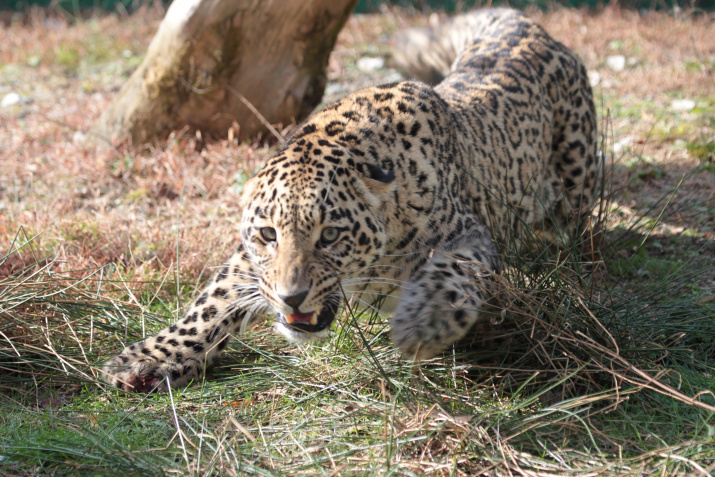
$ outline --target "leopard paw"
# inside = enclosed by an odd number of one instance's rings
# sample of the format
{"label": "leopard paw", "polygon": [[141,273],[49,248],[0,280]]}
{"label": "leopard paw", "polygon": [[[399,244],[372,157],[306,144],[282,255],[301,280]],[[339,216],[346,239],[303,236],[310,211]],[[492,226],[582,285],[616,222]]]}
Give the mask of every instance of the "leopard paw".
{"label": "leopard paw", "polygon": [[444,300],[417,301],[412,296],[410,300],[401,300],[392,318],[392,330],[391,335],[393,343],[401,350],[404,355],[419,360],[428,359],[443,351],[453,343],[462,338],[478,319],[479,313],[472,303],[466,302],[461,306],[457,303]]}
{"label": "leopard paw", "polygon": [[109,383],[128,392],[148,393],[154,391],[166,392],[170,386],[174,388],[183,386],[199,378],[203,371],[203,364],[194,359],[179,361],[175,359],[166,359],[152,355],[145,342],[141,342],[128,346],[123,352],[107,361],[103,367],[104,379]]}

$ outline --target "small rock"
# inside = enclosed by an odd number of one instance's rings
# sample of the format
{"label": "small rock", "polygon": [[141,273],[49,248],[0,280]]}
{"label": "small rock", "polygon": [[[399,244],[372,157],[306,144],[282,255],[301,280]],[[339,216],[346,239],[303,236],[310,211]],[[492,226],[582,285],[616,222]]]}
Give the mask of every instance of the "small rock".
{"label": "small rock", "polygon": [[73,135],[72,140],[74,144],[81,144],[85,142],[86,138],[86,136],[80,131],[76,131]]}
{"label": "small rock", "polygon": [[47,18],[49,19],[45,19],[44,24],[47,28],[52,29],[57,29],[62,28],[66,25],[61,20],[53,18]]}
{"label": "small rock", "polygon": [[619,154],[625,150],[626,148],[630,146],[633,140],[634,139],[630,136],[626,136],[613,144],[613,150],[614,154]]}
{"label": "small rock", "polygon": [[626,64],[626,60],[625,56],[621,55],[615,55],[606,57],[606,63],[609,68],[614,71],[618,72],[624,70]]}
{"label": "small rock", "polygon": [[589,81],[591,87],[595,87],[596,86],[600,83],[601,77],[600,73],[596,71],[590,71],[587,73]]}
{"label": "small rock", "polygon": [[617,80],[605,78],[600,83],[602,88],[606,89],[611,88],[620,84],[621,83]]}
{"label": "small rock", "polygon": [[695,101],[688,99],[680,99],[676,100],[673,100],[671,104],[671,109],[675,111],[690,111],[695,108],[696,104]]}
{"label": "small rock", "polygon": [[402,81],[406,78],[400,73],[398,72],[394,72],[383,78],[384,83],[389,83]]}
{"label": "small rock", "polygon": [[332,83],[327,85],[326,89],[324,94],[327,96],[344,93],[348,91],[348,87],[344,85],[336,83]]}
{"label": "small rock", "polygon": [[611,50],[616,51],[620,50],[623,46],[623,42],[620,40],[611,40],[608,45]]}
{"label": "small rock", "polygon": [[19,94],[15,93],[8,93],[3,99],[0,103],[0,107],[9,107],[15,105],[16,105],[22,102],[22,98]]}
{"label": "small rock", "polygon": [[381,69],[384,65],[384,59],[379,57],[364,57],[357,60],[357,65],[358,69],[364,72],[370,72],[375,71]]}
{"label": "small rock", "polygon": [[126,49],[122,51],[122,56],[125,58],[131,58],[133,55],[132,51],[128,49]]}

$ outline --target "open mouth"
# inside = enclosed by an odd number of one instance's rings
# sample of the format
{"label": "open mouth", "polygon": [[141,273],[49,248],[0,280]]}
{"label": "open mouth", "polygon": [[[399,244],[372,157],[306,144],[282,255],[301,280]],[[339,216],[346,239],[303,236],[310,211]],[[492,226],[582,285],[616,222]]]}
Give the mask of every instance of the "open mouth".
{"label": "open mouth", "polygon": [[298,331],[309,333],[314,333],[322,331],[330,326],[336,315],[338,306],[336,305],[327,305],[317,312],[305,313],[296,313],[278,316],[278,321],[284,325]]}

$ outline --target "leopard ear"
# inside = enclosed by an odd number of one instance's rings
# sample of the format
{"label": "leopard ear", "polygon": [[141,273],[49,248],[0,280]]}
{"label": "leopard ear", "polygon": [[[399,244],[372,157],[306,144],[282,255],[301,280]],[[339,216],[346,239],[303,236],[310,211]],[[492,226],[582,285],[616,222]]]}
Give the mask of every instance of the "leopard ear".
{"label": "leopard ear", "polygon": [[239,202],[241,208],[244,209],[248,204],[248,203],[252,198],[252,196],[258,182],[255,176],[244,183],[243,188]]}
{"label": "leopard ear", "polygon": [[361,164],[357,167],[361,180],[357,181],[365,187],[364,196],[373,206],[379,208],[385,202],[389,200],[396,186],[395,179],[395,175],[394,171],[385,169],[373,164]]}
{"label": "leopard ear", "polygon": [[361,174],[363,179],[362,181],[370,192],[381,199],[383,195],[391,194],[395,187],[395,175],[394,171],[382,168],[376,165],[367,163],[368,164],[362,164],[363,167],[358,166],[358,170]]}
{"label": "leopard ear", "polygon": [[393,182],[395,178],[395,174],[394,171],[385,169],[373,164],[364,164],[364,171],[360,171],[368,178],[379,182],[385,184],[389,184]]}

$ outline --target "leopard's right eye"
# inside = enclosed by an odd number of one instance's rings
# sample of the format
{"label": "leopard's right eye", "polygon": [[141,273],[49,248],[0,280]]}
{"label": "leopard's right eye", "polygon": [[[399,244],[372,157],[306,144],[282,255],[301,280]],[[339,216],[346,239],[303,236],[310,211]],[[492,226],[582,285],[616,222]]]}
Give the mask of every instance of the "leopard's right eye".
{"label": "leopard's right eye", "polygon": [[339,228],[334,227],[328,227],[322,230],[321,237],[321,241],[324,245],[328,245],[336,241],[340,234]]}
{"label": "leopard's right eye", "polygon": [[276,240],[277,236],[276,231],[274,228],[270,227],[263,227],[259,229],[260,231],[261,237],[268,242],[273,242]]}

